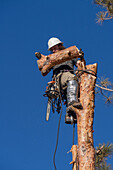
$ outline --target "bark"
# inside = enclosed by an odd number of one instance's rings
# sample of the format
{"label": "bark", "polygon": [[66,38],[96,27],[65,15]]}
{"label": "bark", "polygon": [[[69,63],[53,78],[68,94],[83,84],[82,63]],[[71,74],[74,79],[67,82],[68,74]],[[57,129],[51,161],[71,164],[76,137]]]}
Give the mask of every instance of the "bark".
{"label": "bark", "polygon": [[[95,153],[93,141],[93,127],[94,109],[95,105],[94,104],[95,92],[95,88],[96,78],[94,75],[83,72],[81,76],[80,77],[80,101],[82,105],[83,109],[80,110],[76,109],[75,110],[77,117],[77,124],[78,142],[78,154],[79,170],[94,170],[95,168]],[[89,70],[92,70],[89,72],[94,74],[92,71],[95,71],[93,72],[97,73],[97,65],[96,63],[92,65],[87,65],[85,68]],[[79,71],[83,69],[83,65],[80,64],[78,67]]]}
{"label": "bark", "polygon": [[[42,74],[44,76],[48,74],[53,66],[60,64],[66,61],[71,60],[75,58],[78,58],[82,55],[79,52],[78,48],[76,46],[72,46],[72,47],[67,48],[63,50],[57,52],[49,55],[47,56],[45,56],[41,54],[41,59],[37,60],[38,67]],[[35,54],[37,57],[37,52]]]}

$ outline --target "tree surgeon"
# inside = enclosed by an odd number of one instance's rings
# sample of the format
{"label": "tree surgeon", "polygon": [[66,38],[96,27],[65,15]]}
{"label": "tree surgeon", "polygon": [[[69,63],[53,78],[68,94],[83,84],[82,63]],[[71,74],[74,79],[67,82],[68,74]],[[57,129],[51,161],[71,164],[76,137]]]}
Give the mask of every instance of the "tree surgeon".
{"label": "tree surgeon", "polygon": [[[70,106],[72,105],[72,106],[77,108],[81,108],[81,105],[78,99],[78,82],[77,77],[74,73],[74,66],[78,67],[77,66],[77,59],[72,59],[74,60],[70,60],[57,65],[52,68],[53,70],[53,80],[55,80],[57,84],[58,83],[59,83],[61,90],[62,94],[65,95],[66,95],[66,99],[67,103],[66,106],[67,106],[65,118],[65,123],[68,124],[72,124],[77,122],[76,117],[76,113],[72,110]],[[59,38],[53,37],[49,39],[48,44],[48,49],[51,53],[55,53],[66,48],[63,46],[63,42],[58,39]]]}

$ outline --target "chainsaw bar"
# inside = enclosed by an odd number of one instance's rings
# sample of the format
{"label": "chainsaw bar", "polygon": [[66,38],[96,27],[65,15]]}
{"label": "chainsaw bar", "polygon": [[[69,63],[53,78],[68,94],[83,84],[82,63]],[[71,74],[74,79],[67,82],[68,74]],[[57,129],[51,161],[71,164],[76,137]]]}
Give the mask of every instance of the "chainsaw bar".
{"label": "chainsaw bar", "polygon": [[48,98],[47,108],[46,117],[46,121],[50,120],[49,119],[50,112],[51,106],[51,102],[52,104],[51,99],[52,98]]}

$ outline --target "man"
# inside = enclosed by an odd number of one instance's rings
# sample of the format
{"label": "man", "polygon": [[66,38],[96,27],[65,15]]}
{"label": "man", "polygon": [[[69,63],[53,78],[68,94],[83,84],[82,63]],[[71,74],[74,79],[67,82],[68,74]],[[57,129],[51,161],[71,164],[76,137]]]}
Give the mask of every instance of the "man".
{"label": "man", "polygon": [[[70,106],[72,105],[74,107],[81,108],[81,105],[79,101],[78,100],[78,85],[77,78],[74,73],[74,65],[77,66],[77,59],[73,59],[62,63],[62,64],[57,65],[52,68],[53,70],[53,78],[59,79],[60,86],[63,91],[65,92],[66,89],[67,105],[67,106],[65,118],[65,123],[69,124],[73,124],[74,120],[76,124],[76,113],[72,110]],[[64,49],[66,48],[63,46],[63,42],[56,38],[53,37],[49,39],[48,44],[48,50],[52,52],[50,53],[54,53]],[[59,78],[60,76],[60,80]]]}

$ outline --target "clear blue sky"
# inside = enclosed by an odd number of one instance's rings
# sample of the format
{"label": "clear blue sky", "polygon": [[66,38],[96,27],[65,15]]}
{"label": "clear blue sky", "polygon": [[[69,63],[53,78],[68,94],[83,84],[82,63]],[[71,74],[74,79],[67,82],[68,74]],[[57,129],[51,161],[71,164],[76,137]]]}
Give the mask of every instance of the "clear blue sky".
{"label": "clear blue sky", "polygon": [[[67,0],[48,1],[44,0],[14,0],[0,0],[0,81],[0,158],[0,170],[54,170],[53,161],[53,156],[55,148],[58,122],[59,116],[57,113],[51,114],[49,122],[45,121],[47,98],[43,97],[47,82],[51,80],[52,72],[43,78],[36,63],[35,52],[39,51],[43,54],[48,55],[47,46],[47,42],[50,37],[55,36],[61,39],[64,43],[65,47],[75,45],[79,48],[82,48],[85,54],[85,57],[87,64],[98,63],[98,78],[102,76],[109,77],[111,82],[113,83],[113,20],[106,22],[101,26],[96,23],[96,14],[99,9],[89,0],[84,1],[74,0],[67,1]],[[100,143],[113,142],[113,106],[106,106],[103,98],[96,96],[95,106],[94,129],[94,143],[95,147]],[[71,153],[67,154],[67,152],[71,149],[72,143],[72,126],[64,124],[65,108],[63,106],[63,113],[60,130],[59,142],[56,157],[56,165],[58,170],[68,170],[72,168],[68,163],[72,161]],[[113,165],[113,157],[109,162]]]}

